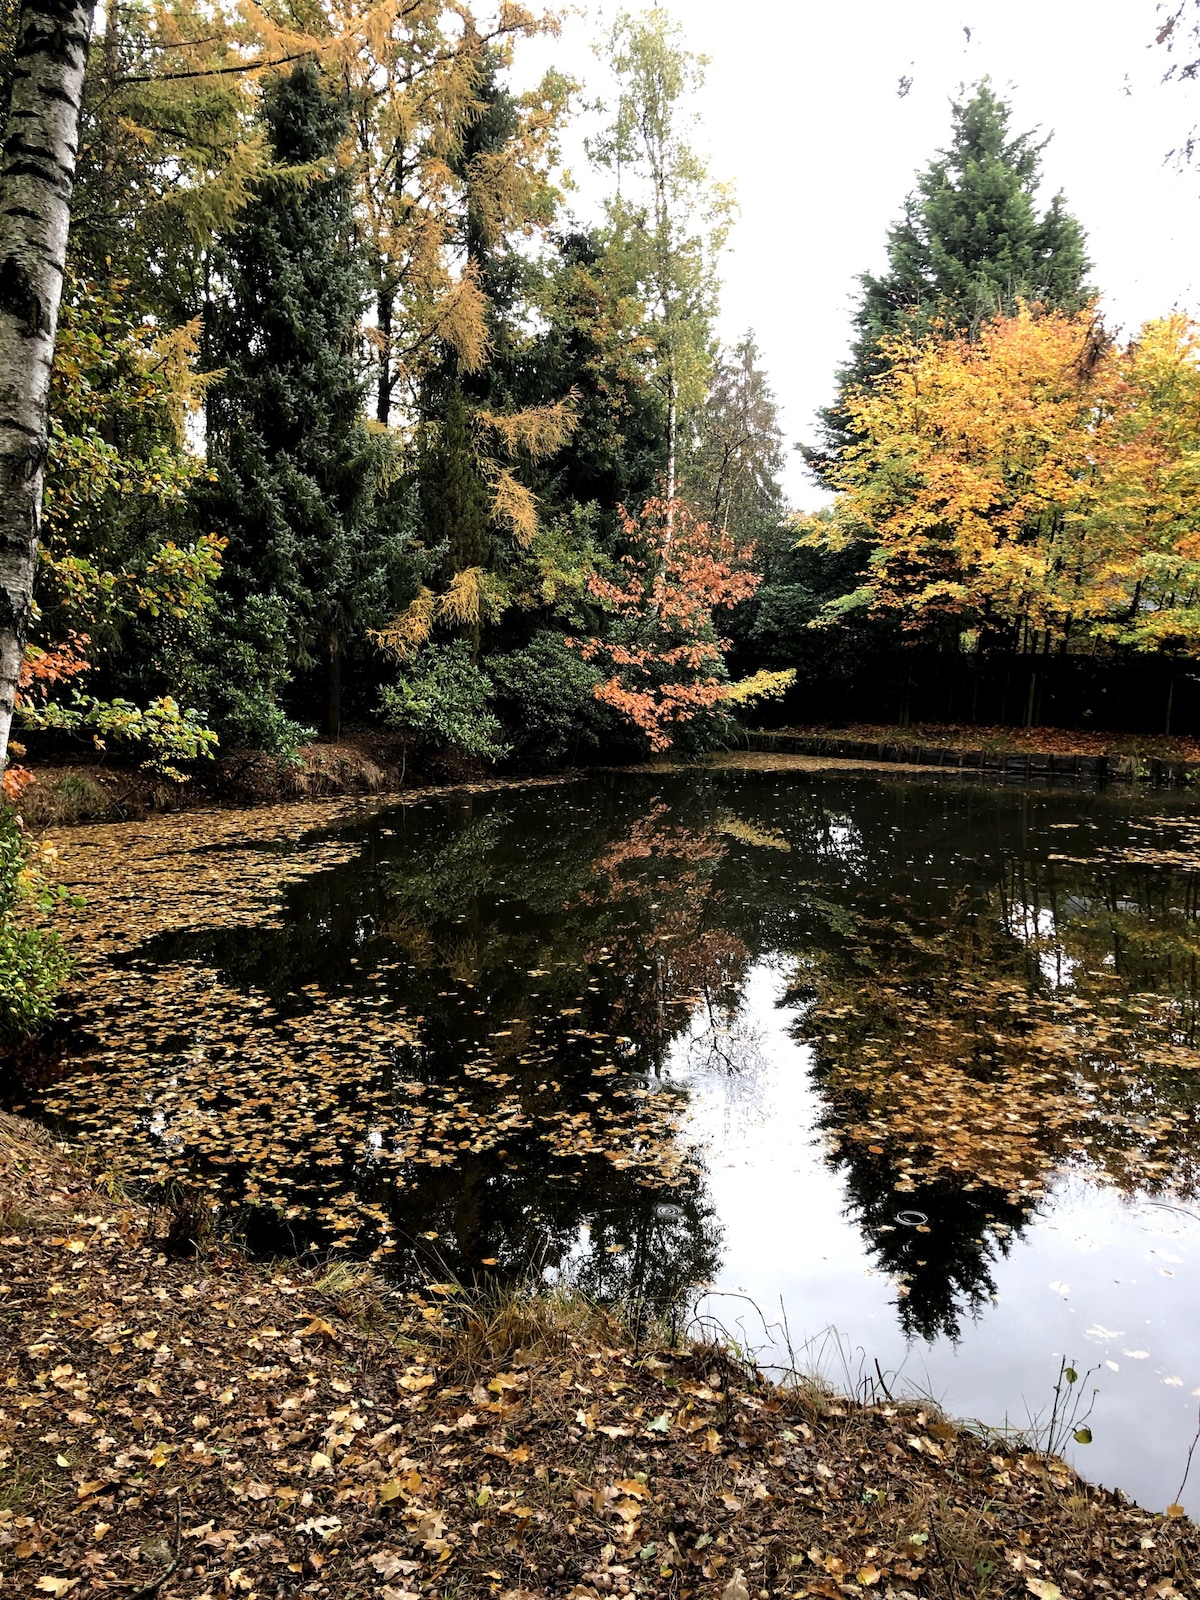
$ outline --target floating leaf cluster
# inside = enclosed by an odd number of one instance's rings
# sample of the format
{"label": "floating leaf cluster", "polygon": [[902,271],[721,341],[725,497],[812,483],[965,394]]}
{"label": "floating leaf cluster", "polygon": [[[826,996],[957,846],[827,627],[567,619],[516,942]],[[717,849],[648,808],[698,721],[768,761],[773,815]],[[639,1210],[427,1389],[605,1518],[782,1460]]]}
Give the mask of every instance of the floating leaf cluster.
{"label": "floating leaf cluster", "polygon": [[[277,997],[257,986],[238,986],[202,959],[172,956],[171,937],[208,930],[286,928],[284,893],[291,886],[354,861],[363,844],[353,833],[327,836],[330,829],[368,815],[354,805],[319,803],[239,814],[211,813],[121,827],[78,828],[64,837],[64,878],[87,902],[69,928],[76,964],[76,1034],[53,1079],[36,1092],[38,1110],[109,1156],[123,1175],[157,1185],[200,1183],[227,1207],[253,1208],[274,1219],[288,1247],[344,1245],[382,1255],[397,1248],[391,1202],[421,1173],[485,1156],[501,1168],[536,1165],[547,1182],[573,1183],[596,1162],[653,1188],[689,1182],[697,1170],[678,1134],[678,1099],[627,1076],[624,1047],[612,1033],[584,1026],[584,1005],[563,1006],[554,1018],[515,1017],[448,1062],[443,1038],[436,1072],[426,1065],[425,1019],[400,1002],[406,972],[400,959],[379,959],[345,993],[312,983]],[[479,1009],[470,961],[446,997],[464,1013]],[[572,1083],[563,1082],[564,1057],[572,1065]]]}
{"label": "floating leaf cluster", "polygon": [[1178,817],[1143,824],[1159,833],[1169,820],[1183,836],[1179,847],[1099,846],[1086,856],[1051,855],[1040,878],[1027,864],[985,902],[965,900],[942,915],[868,920],[849,942],[850,962],[801,964],[800,975],[817,993],[803,1030],[816,1044],[821,1084],[831,1100],[827,1123],[839,1149],[886,1160],[895,1168],[897,1193],[953,1176],[967,1190],[989,1187],[1012,1202],[1031,1200],[1063,1169],[1077,1167],[1126,1191],[1200,1193],[1200,1018],[1195,979],[1200,948],[1200,830]]}

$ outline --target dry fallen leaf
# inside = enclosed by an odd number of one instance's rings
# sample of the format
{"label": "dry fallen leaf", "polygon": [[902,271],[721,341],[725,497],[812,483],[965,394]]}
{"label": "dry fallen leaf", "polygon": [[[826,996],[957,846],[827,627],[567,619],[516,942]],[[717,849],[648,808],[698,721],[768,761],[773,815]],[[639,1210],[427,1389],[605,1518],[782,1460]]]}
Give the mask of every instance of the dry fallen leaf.
{"label": "dry fallen leaf", "polygon": [[1061,1600],[1061,1590],[1053,1582],[1033,1577],[1026,1577],[1026,1586],[1030,1593],[1035,1596],[1037,1600]]}
{"label": "dry fallen leaf", "polygon": [[337,1334],[333,1326],[327,1321],[319,1317],[314,1316],[299,1334],[300,1339],[316,1336],[327,1342],[336,1342]]}

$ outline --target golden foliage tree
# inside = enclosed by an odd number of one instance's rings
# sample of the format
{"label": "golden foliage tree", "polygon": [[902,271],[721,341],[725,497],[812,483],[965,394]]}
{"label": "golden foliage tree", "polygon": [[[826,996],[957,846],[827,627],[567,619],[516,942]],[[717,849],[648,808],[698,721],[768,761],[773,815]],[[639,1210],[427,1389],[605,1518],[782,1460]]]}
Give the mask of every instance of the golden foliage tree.
{"label": "golden foliage tree", "polygon": [[973,342],[959,335],[916,341],[900,337],[889,347],[889,370],[847,400],[860,443],[848,450],[834,477],[839,496],[832,518],[802,520],[801,541],[828,548],[862,540],[871,551],[862,586],[826,608],[826,623],[856,609],[899,617],[907,629],[951,628],[1012,649],[1033,653],[1118,643],[1146,649],[1166,644],[1191,650],[1200,645],[1200,328],[1181,315],[1148,324],[1125,345],[1109,336],[1095,311],[1044,314],[1023,305],[1015,315],[993,319]]}

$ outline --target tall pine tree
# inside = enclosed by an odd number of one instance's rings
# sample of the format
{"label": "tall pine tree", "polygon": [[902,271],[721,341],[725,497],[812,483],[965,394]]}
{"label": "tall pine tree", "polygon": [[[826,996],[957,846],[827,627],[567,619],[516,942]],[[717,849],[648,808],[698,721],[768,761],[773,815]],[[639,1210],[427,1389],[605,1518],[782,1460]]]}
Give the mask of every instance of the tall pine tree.
{"label": "tall pine tree", "polygon": [[938,327],[971,332],[994,314],[1011,312],[1020,299],[1051,309],[1078,310],[1091,296],[1084,280],[1089,269],[1084,232],[1059,193],[1041,213],[1037,201],[1042,153],[1048,141],[1029,133],[1010,135],[1010,108],[983,80],[965,102],[954,105],[952,142],[918,178],[916,191],[907,198],[903,216],[889,233],[886,272],[863,274],[850,360],[838,375],[838,400],[822,414],[822,444],[804,452],[811,468],[822,479],[851,438],[843,405],[845,395],[887,368],[880,341],[905,329],[919,335]]}
{"label": "tall pine tree", "polygon": [[765,538],[771,543],[786,512],[781,477],[784,465],[783,437],[776,404],[751,331],[734,348],[718,352],[704,405],[694,417],[683,464],[682,480],[685,495],[704,518],[741,544]]}
{"label": "tall pine tree", "polygon": [[391,546],[377,514],[376,495],[386,442],[369,432],[364,417],[365,377],[359,330],[366,289],[355,241],[350,176],[336,155],[347,126],[345,104],[307,63],[275,81],[265,96],[264,115],[278,174],[269,175],[214,259],[217,291],[209,312],[207,355],[226,374],[213,392],[209,413],[209,451],[217,482],[205,505],[211,529],[227,537],[222,625],[233,642],[253,647],[256,633],[286,634],[293,667],[323,681],[324,731],[335,736],[340,727],[342,667],[346,649],[387,606]]}

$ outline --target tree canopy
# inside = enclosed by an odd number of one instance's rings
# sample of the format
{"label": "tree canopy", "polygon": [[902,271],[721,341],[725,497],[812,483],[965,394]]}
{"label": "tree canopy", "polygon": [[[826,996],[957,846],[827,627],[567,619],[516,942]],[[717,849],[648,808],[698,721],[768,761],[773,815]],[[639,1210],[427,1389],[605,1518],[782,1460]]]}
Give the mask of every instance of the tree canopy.
{"label": "tree canopy", "polygon": [[840,450],[854,437],[848,411],[849,396],[888,369],[891,336],[937,332],[973,335],[994,315],[1014,311],[1019,300],[1056,310],[1077,311],[1092,295],[1085,282],[1089,269],[1084,232],[1058,193],[1039,211],[1041,155],[1048,141],[1032,133],[1012,134],[1010,109],[985,80],[952,108],[952,141],[920,175],[887,239],[887,267],[881,274],[863,273],[849,363],[838,373],[838,399],[823,415],[823,443],[806,454],[818,476],[827,477]]}

